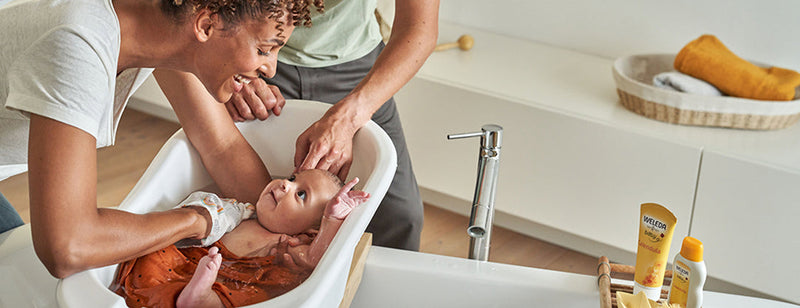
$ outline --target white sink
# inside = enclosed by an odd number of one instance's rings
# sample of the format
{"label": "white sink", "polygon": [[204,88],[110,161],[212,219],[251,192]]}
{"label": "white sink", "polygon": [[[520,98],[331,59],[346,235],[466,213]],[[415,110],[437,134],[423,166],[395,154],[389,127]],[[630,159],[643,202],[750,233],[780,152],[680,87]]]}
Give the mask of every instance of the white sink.
{"label": "white sink", "polygon": [[[434,307],[439,308],[460,307],[600,307],[596,277],[541,269],[427,254],[373,246],[369,251],[362,280],[351,306],[352,308],[391,307]],[[704,291],[704,307],[747,308],[758,307],[769,308],[798,307],[797,305],[751,297]]]}
{"label": "white sink", "polygon": [[363,278],[351,306],[352,308],[367,307],[599,307],[596,277],[518,266],[405,251],[373,246],[370,250],[366,263]]}

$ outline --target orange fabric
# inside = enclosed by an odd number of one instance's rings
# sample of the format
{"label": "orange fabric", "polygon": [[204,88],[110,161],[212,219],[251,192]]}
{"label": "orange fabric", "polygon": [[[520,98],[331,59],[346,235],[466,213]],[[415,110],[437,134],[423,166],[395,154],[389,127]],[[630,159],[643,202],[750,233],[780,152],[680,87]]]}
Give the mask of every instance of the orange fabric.
{"label": "orange fabric", "polygon": [[[196,247],[179,249],[172,245],[166,248],[120,264],[110,289],[125,298],[128,307],[174,307],[178,296],[194,274],[198,261],[208,253],[208,248],[200,248]],[[218,247],[223,259],[217,278],[212,288],[226,307],[249,305],[270,299],[289,291],[297,286],[309,276],[310,272],[296,273],[285,267],[274,264],[274,257],[263,257],[243,258],[231,253],[222,243],[218,242],[213,245]]]}
{"label": "orange fabric", "polygon": [[737,56],[726,47],[722,42],[712,35],[703,35],[685,46],[677,55],[674,62],[675,69],[683,73],[708,82],[715,86],[724,93],[733,96],[752,99],[765,100],[778,100],[785,101],[795,99],[796,92],[800,91],[800,74],[792,70],[777,67],[763,68],[755,65]]}

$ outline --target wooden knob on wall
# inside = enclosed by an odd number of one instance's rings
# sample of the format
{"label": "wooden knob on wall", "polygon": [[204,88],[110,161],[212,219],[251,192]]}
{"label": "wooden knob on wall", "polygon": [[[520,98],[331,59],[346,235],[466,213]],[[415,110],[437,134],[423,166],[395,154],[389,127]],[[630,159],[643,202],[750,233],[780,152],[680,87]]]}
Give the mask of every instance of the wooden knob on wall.
{"label": "wooden knob on wall", "polygon": [[466,51],[471,49],[474,44],[474,38],[469,35],[463,35],[459,37],[458,42],[440,44],[435,47],[434,51],[440,51],[450,49],[457,47],[462,50]]}

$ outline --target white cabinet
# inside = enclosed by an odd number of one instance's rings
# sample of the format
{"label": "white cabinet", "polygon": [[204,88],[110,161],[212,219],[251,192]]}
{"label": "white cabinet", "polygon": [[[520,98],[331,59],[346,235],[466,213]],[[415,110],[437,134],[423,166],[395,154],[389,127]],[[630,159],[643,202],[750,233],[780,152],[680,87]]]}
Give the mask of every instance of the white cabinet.
{"label": "white cabinet", "polygon": [[[635,252],[638,230],[639,207],[641,203],[656,202],[666,206],[679,218],[675,238],[681,238],[688,234],[700,149],[653,138],[568,114],[536,107],[489,95],[463,90],[417,77],[396,96],[401,113],[409,149],[420,186],[470,202],[474,191],[479,143],[477,139],[447,141],[446,134],[480,130],[481,125],[493,123],[504,127],[496,202],[496,209],[503,212],[631,252]],[[673,247],[674,254],[680,247]]]}
{"label": "white cabinet", "polygon": [[749,288],[800,303],[800,283],[796,277],[800,272],[800,239],[797,228],[800,217],[800,171],[757,163],[708,150],[704,152],[692,225],[691,234],[704,242],[705,256],[709,275]]}

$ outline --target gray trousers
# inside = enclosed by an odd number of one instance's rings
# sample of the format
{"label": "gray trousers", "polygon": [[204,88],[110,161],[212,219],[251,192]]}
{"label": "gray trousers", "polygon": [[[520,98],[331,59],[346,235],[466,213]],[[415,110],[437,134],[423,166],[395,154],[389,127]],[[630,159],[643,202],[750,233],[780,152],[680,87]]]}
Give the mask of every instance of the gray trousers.
{"label": "gray trousers", "polygon": [[17,212],[5,197],[0,192],[0,233],[2,233],[20,226],[24,224],[24,223]]}
{"label": "gray trousers", "polygon": [[[390,137],[397,151],[398,167],[388,191],[367,228],[367,231],[373,233],[373,245],[418,251],[423,221],[423,207],[419,191],[412,167],[395,101],[392,97],[372,116],[372,120],[378,124]],[[267,80],[268,83],[279,87],[283,96],[287,99],[306,99],[334,104],[346,96],[368,73],[384,46],[382,42],[378,47],[362,58],[334,66],[318,68],[299,67],[278,62],[276,77]]]}

